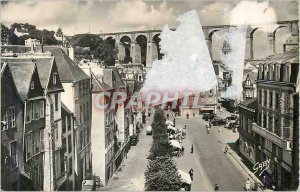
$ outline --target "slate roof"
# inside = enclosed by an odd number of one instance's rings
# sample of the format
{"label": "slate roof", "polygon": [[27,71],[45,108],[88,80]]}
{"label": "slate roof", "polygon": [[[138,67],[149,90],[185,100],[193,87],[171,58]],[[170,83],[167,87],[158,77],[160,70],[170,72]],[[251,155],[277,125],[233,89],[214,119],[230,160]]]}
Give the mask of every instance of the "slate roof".
{"label": "slate roof", "polygon": [[286,52],[280,54],[274,55],[267,57],[266,61],[262,64],[286,64],[299,63],[299,52],[298,47],[297,49],[293,49]]}
{"label": "slate roof", "polygon": [[109,86],[107,83],[103,82],[102,82],[99,80],[103,77],[99,75],[95,75],[92,71],[91,73],[92,79],[93,88],[92,91],[95,92],[100,92],[107,91],[113,89],[113,87]]}
{"label": "slate roof", "polygon": [[256,110],[258,106],[257,103],[257,98],[254,98],[247,100],[239,104],[242,106],[245,106],[252,109]]}
{"label": "slate roof", "polygon": [[115,84],[116,88],[124,87],[125,85],[124,81],[122,79],[120,74],[116,68],[112,68],[113,75],[115,78]]}
{"label": "slate roof", "polygon": [[79,67],[78,67],[76,63],[69,58],[69,57],[61,48],[57,47],[46,47],[45,45],[44,50],[44,51],[48,51],[52,53],[53,54],[55,58],[56,64],[58,68],[59,73],[61,82],[63,83],[74,82],[80,81],[85,79],[89,79],[89,76]]}
{"label": "slate roof", "polygon": [[54,57],[38,58],[33,58],[27,57],[29,58],[8,57],[2,57],[1,60],[4,61],[12,63],[18,63],[31,62],[36,63],[40,79],[41,85],[45,90],[48,84],[48,81],[52,66],[54,61]]}
{"label": "slate roof", "polygon": [[62,102],[61,103],[61,108],[62,114],[64,112],[69,114],[73,114],[74,113],[70,111],[66,105]]}
{"label": "slate roof", "polygon": [[35,69],[35,64],[32,62],[8,62],[8,66],[10,67],[11,73],[13,77],[15,84],[15,85],[20,96],[23,101],[27,99],[27,97],[29,90],[30,85],[32,77],[32,75]]}

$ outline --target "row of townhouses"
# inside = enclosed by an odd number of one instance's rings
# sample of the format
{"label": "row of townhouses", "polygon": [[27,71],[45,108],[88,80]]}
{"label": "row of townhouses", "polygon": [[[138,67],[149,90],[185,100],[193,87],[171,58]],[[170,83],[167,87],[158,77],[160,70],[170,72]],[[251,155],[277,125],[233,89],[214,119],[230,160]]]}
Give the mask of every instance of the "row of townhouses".
{"label": "row of townhouses", "polygon": [[[120,104],[114,108],[100,109],[96,107],[97,102],[103,102],[109,106],[112,100],[109,96],[99,97],[99,93],[120,91],[128,93],[130,87],[121,76],[117,68],[107,68],[79,67],[73,60],[73,50],[60,47],[40,46],[15,46],[6,45],[2,46],[1,63],[1,148],[2,156],[1,178],[2,190],[81,190],[83,180],[90,179],[94,176],[99,176],[104,186],[109,180],[120,165],[130,148],[130,136],[136,133],[136,126],[140,120],[137,112]],[[136,91],[139,87],[135,87],[132,92]]]}
{"label": "row of townhouses", "polygon": [[[276,190],[294,190],[298,188],[299,166],[299,77],[299,53],[298,49],[293,49],[278,55],[270,56],[258,64],[258,71],[256,77],[255,82],[251,81],[255,86],[255,94],[248,95],[249,98],[246,97],[245,101],[239,104],[240,123],[239,138],[239,150],[242,155],[253,167],[254,172],[259,163],[268,162],[268,166],[266,171],[257,173],[263,184],[270,188],[274,185]],[[253,91],[253,87],[248,88]]]}

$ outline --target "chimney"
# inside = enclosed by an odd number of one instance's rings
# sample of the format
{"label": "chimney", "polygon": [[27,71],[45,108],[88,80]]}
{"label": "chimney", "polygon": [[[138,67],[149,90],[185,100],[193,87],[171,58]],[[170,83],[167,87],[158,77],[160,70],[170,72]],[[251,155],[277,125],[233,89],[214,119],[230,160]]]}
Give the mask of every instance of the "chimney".
{"label": "chimney", "polygon": [[68,56],[74,61],[74,51],[73,47],[69,47],[68,50],[68,54],[69,52]]}
{"label": "chimney", "polygon": [[43,44],[43,37],[42,37],[41,50],[42,53],[44,53]]}

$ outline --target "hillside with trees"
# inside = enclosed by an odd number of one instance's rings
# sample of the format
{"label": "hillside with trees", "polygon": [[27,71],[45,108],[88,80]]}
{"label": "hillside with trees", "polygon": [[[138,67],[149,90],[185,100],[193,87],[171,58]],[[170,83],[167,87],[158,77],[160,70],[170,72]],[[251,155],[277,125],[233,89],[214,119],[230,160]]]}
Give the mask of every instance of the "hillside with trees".
{"label": "hillside with trees", "polygon": [[[55,32],[54,31],[50,31],[46,29],[37,29],[35,25],[33,25],[26,23],[25,24],[21,23],[15,23],[8,27],[3,24],[1,24],[1,42],[5,42],[12,45],[25,45],[25,40],[29,38],[36,39],[40,40],[41,43],[43,40],[44,45],[57,45],[62,44],[62,41],[58,41],[54,36]],[[14,32],[16,28],[19,29],[24,29],[28,31],[28,35],[25,35],[18,37]]]}
{"label": "hillside with trees", "polygon": [[77,34],[70,39],[69,43],[73,48],[74,46],[75,58],[78,62],[79,61],[83,59],[90,60],[95,59],[107,66],[113,66],[117,57],[118,50],[115,48],[113,43],[108,41],[109,40],[103,40],[99,35],[93,34]]}

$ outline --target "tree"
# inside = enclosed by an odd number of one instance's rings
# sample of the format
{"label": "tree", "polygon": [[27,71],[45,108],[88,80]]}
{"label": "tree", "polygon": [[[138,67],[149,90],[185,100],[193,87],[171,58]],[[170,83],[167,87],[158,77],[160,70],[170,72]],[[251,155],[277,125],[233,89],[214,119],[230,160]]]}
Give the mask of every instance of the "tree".
{"label": "tree", "polygon": [[174,162],[171,158],[166,157],[162,157],[154,160],[150,160],[145,172],[145,190],[148,191],[179,191],[181,187],[182,182],[177,170],[176,166]]}
{"label": "tree", "polygon": [[1,24],[1,42],[6,42],[8,40],[9,34],[9,28],[3,24]]}
{"label": "tree", "polygon": [[176,166],[172,158],[171,154],[173,150],[172,146],[170,145],[168,136],[165,122],[166,120],[163,110],[159,109],[155,111],[154,119],[152,124],[153,132],[153,141],[148,158],[149,159],[149,163],[145,172],[145,180],[146,178],[145,187],[146,191],[176,191],[180,190],[182,182],[180,176],[178,175]]}
{"label": "tree", "polygon": [[63,32],[61,27],[59,27],[56,32],[56,36],[61,37],[63,36]]}

